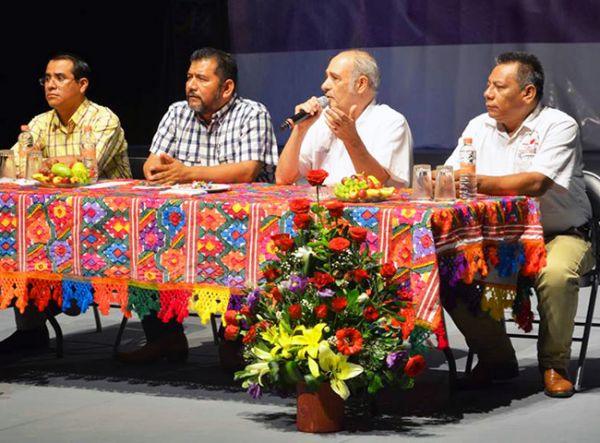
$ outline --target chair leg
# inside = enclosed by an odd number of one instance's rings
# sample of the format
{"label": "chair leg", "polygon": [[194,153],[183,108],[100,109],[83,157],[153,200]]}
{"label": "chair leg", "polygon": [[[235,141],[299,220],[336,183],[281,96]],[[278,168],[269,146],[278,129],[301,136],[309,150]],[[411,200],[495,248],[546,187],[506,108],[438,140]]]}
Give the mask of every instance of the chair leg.
{"label": "chair leg", "polygon": [[456,361],[451,348],[448,345],[443,351],[447,361],[449,369],[449,382],[450,390],[452,391],[456,389],[457,381],[457,374]]}
{"label": "chair leg", "polygon": [[469,348],[466,362],[465,367],[465,374],[467,375],[471,373],[474,358],[474,354],[473,351]]}
{"label": "chair leg", "polygon": [[213,337],[214,344],[217,345],[219,344],[218,327],[217,328],[216,320],[217,316],[219,317],[221,316],[216,314],[212,313],[211,312],[210,319],[212,329]]}
{"label": "chair leg", "polygon": [[113,348],[113,356],[116,356],[124,331],[128,321],[128,318],[125,316],[123,316],[121,322],[115,341]]}
{"label": "chair leg", "polygon": [[103,332],[102,331],[102,325],[99,313],[98,308],[96,304],[93,304],[93,311],[96,328],[96,332],[99,333]]}
{"label": "chair leg", "polygon": [[47,319],[51,325],[55,333],[56,341],[56,355],[58,359],[63,358],[63,337],[62,330],[51,309],[46,309],[45,312]]}
{"label": "chair leg", "polygon": [[598,282],[595,276],[593,282],[589,300],[584,329],[582,337],[581,346],[578,361],[576,379],[574,387],[576,391],[580,391],[582,382],[587,350],[593,319],[594,310],[598,287]]}

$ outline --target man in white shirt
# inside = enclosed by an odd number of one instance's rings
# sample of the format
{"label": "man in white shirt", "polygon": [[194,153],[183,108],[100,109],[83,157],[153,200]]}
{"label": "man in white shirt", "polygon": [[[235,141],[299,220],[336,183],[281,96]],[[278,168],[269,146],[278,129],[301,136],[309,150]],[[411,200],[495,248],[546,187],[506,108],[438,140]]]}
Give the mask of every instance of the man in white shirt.
{"label": "man in white shirt", "polygon": [[315,96],[296,107],[296,112],[306,111],[310,116],[294,125],[289,138],[280,156],[276,171],[277,184],[291,184],[304,177],[310,169],[325,169],[329,174],[324,184],[339,183],[343,177],[358,173],[363,173],[374,176],[387,185],[408,186],[412,161],[412,136],[407,122],[403,115],[384,105],[377,104],[375,100],[380,80],[378,67],[374,58],[365,51],[355,49],[342,52],[332,58],[326,71],[326,78],[321,87],[329,102],[324,110]]}
{"label": "man in white shirt", "polygon": [[[496,60],[496,65],[489,76],[484,96],[488,112],[470,120],[461,137],[471,137],[477,152],[477,170],[478,192],[490,195],[525,195],[539,197],[547,252],[547,264],[537,276],[534,283],[538,299],[540,322],[538,345],[538,360],[540,369],[543,373],[545,393],[553,397],[570,397],[573,393],[573,386],[567,373],[577,304],[579,276],[590,270],[593,265],[591,245],[585,229],[591,217],[591,207],[585,193],[581,144],[577,122],[565,113],[542,105],[544,76],[541,64],[533,54],[517,53],[502,53]],[[508,379],[519,374],[514,350],[501,324],[483,312],[471,313],[459,299],[456,307],[449,312],[465,336],[469,347],[478,354],[479,362],[469,377],[460,382],[464,388],[475,388],[489,385],[493,380]],[[461,142],[446,163],[458,168]]]}

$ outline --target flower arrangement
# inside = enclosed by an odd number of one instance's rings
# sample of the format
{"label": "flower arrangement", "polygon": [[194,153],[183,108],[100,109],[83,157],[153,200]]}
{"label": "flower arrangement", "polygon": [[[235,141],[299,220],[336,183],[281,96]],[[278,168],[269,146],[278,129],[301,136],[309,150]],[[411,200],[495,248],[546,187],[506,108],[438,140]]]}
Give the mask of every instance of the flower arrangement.
{"label": "flower arrangement", "polygon": [[326,171],[316,170],[309,173],[309,182],[317,188],[317,204],[305,199],[291,200],[289,205],[293,215],[294,232],[277,234],[272,237],[276,250],[276,259],[264,262],[262,283],[256,288],[248,289],[239,311],[226,311],[224,337],[228,340],[243,340],[245,368],[235,373],[235,378],[243,381],[243,385],[254,398],[261,395],[263,388],[283,388],[304,381],[310,389],[316,389],[326,381],[341,398],[347,399],[352,391],[375,393],[386,385],[398,385],[404,388],[412,388],[416,376],[424,369],[425,333],[414,325],[414,309],[409,285],[399,278],[400,272],[392,262],[380,264],[380,254],[372,254],[366,242],[368,232],[366,228],[351,225],[344,217],[344,205],[338,201],[331,201],[322,206],[318,199],[318,188],[327,176]]}

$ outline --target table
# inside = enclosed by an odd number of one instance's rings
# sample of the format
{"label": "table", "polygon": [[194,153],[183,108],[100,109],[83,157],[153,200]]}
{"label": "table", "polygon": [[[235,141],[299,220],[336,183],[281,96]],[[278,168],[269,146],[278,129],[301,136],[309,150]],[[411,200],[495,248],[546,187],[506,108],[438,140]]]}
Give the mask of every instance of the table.
{"label": "table", "polygon": [[[230,289],[255,285],[261,277],[260,263],[275,256],[272,235],[281,231],[291,232],[292,218],[286,203],[293,198],[315,198],[315,189],[307,186],[277,186],[265,184],[232,185],[230,191],[191,197],[165,193],[155,188],[140,187],[141,181],[123,180],[103,183],[100,188],[63,188],[21,187],[5,183],[0,192],[0,310],[14,303],[22,311],[30,301],[42,311],[52,299],[66,310],[75,302],[84,312],[94,301],[102,313],[107,314],[111,305],[118,304],[127,317],[133,312],[142,317],[155,310],[164,321],[175,318],[180,322],[194,310],[204,323],[215,313],[223,313],[231,301]],[[493,268],[501,276],[534,275],[544,264],[545,254],[538,202],[528,197],[486,197],[470,202],[443,203],[410,201],[410,194],[405,189],[386,202],[346,204],[345,217],[370,230],[367,240],[371,250],[381,252],[383,262],[393,260],[414,300],[414,316],[408,322],[444,337],[439,287],[482,280],[478,293],[483,307],[495,312],[514,301],[515,285],[485,283],[488,271]]]}

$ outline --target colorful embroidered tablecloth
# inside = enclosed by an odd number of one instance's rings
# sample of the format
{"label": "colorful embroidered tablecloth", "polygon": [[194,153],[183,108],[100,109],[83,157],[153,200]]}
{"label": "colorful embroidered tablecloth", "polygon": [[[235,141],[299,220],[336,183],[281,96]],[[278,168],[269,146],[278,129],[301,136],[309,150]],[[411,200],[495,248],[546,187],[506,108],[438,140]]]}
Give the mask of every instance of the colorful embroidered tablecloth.
{"label": "colorful embroidered tablecloth", "polygon": [[[84,311],[93,301],[106,314],[111,304],[118,304],[127,316],[133,311],[142,317],[154,310],[165,321],[174,318],[181,322],[193,309],[205,323],[213,312],[224,312],[229,301],[230,289],[255,284],[261,277],[260,264],[275,255],[271,235],[282,231],[291,232],[292,220],[287,203],[292,198],[315,198],[314,187],[278,186],[264,184],[232,185],[230,191],[190,197],[162,193],[157,189],[140,188],[140,182],[124,181],[116,185],[100,189],[78,188],[61,189],[4,185],[0,193],[0,308],[6,308],[13,302],[22,310],[30,300],[42,310],[53,299],[66,310],[75,302]],[[543,264],[545,254],[537,200],[524,197],[483,198],[469,203],[419,203],[410,201],[408,193],[400,193],[387,202],[347,204],[345,217],[370,230],[368,241],[371,250],[382,252],[383,262],[393,260],[400,269],[415,303],[415,321],[433,331],[441,327],[440,284],[470,283],[476,278],[485,278],[490,267],[496,268],[503,275],[534,275]],[[501,287],[503,303],[510,302],[515,285],[496,286],[495,295]]]}

